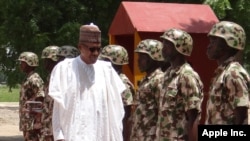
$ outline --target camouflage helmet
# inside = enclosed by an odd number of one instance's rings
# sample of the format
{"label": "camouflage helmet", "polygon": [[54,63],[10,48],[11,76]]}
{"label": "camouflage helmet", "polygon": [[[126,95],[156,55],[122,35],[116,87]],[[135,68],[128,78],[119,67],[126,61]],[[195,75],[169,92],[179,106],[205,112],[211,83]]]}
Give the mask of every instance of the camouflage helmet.
{"label": "camouflage helmet", "polygon": [[214,36],[222,38],[226,41],[227,45],[238,50],[243,50],[245,46],[246,39],[246,35],[244,29],[239,25],[235,23],[227,21],[222,21],[220,22],[215,24],[212,28],[208,34],[208,36]]}
{"label": "camouflage helmet", "polygon": [[149,55],[153,60],[159,61],[163,61],[164,59],[162,55],[162,51],[163,45],[160,41],[153,39],[147,39],[140,41],[135,50],[135,52],[140,53],[145,53]]}
{"label": "camouflage helmet", "polygon": [[42,59],[46,58],[50,59],[54,61],[58,61],[57,52],[58,54],[59,48],[58,46],[49,46],[43,49],[41,58],[44,58]]}
{"label": "camouflage helmet", "polygon": [[128,59],[129,61],[127,50],[123,47],[119,45],[108,45],[104,47],[101,52],[99,57],[101,58],[99,59],[103,59],[106,58],[110,60],[113,64],[120,65],[124,65],[129,63]]}
{"label": "camouflage helmet", "polygon": [[164,33],[160,38],[167,40],[173,43],[177,51],[182,54],[186,56],[190,56],[192,52],[193,46],[193,41],[191,35],[184,31],[179,29],[173,28],[171,29],[170,29],[164,32]]}
{"label": "camouflage helmet", "polygon": [[63,47],[62,45],[59,49],[57,56],[62,56],[66,58],[73,58],[79,55],[80,53],[78,49],[76,47],[68,45],[64,45]]}
{"label": "camouflage helmet", "polygon": [[25,52],[21,53],[18,59],[20,61],[24,61],[25,62],[30,66],[34,67],[39,65],[38,57],[35,53],[31,52]]}

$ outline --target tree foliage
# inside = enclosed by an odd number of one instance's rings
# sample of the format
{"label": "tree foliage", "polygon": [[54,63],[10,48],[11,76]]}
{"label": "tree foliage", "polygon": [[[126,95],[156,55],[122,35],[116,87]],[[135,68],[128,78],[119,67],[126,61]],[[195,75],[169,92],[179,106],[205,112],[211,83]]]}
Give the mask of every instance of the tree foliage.
{"label": "tree foliage", "polygon": [[[61,46],[66,44],[70,45],[77,46],[79,30],[80,25],[92,22],[98,25],[102,31],[102,45],[108,44],[108,30],[110,25],[119,5],[122,0],[100,0],[96,1],[92,0],[31,0],[2,0],[0,3],[1,7],[0,12],[0,69],[8,78],[7,82],[10,87],[12,87],[21,82],[23,75],[19,70],[16,60],[21,52],[26,51],[31,51],[36,53],[40,57],[42,51],[46,46],[53,45]],[[180,3],[205,4],[209,4],[217,16],[221,20],[227,20],[237,22],[245,28],[247,36],[250,30],[250,22],[248,16],[250,13],[250,0],[168,0],[140,0],[138,1],[153,2]],[[249,62],[249,47],[247,46],[244,57],[245,62]],[[43,77],[46,75],[42,67],[42,60],[38,70]],[[249,40],[247,40],[247,45],[249,44]]]}
{"label": "tree foliage", "polygon": [[[1,21],[0,30],[0,69],[4,74],[8,76],[7,84],[12,87],[21,82],[23,75],[18,68],[19,66],[16,60],[21,52],[26,51],[31,51],[36,53],[40,57],[42,51],[46,46],[53,45],[61,46],[64,45],[70,45],[77,46],[80,25],[92,22],[98,25],[102,29],[108,29],[110,23],[120,2],[119,0],[100,0],[96,1],[82,0],[62,0],[58,1],[54,0],[9,0],[7,1],[0,1],[1,8],[0,11],[0,23]],[[108,41],[107,30],[102,30],[103,39],[103,43],[107,45]],[[45,78],[46,73],[43,69],[41,59],[40,61],[40,66],[37,71]]]}
{"label": "tree foliage", "polygon": [[249,19],[250,11],[250,1],[248,0],[205,0],[204,4],[209,4],[216,14],[219,19],[222,20],[232,21],[237,23],[241,25],[245,30],[247,38],[246,42],[246,46],[244,51],[243,54],[244,54],[243,59],[244,66],[246,67],[249,72],[250,70],[250,66],[248,62],[250,61],[250,42],[249,38],[250,30],[250,17]]}
{"label": "tree foliage", "polygon": [[216,14],[219,19],[221,19],[225,17],[226,15],[226,11],[228,10],[232,10],[231,4],[230,4],[229,0],[205,0],[205,2],[203,3],[210,5]]}

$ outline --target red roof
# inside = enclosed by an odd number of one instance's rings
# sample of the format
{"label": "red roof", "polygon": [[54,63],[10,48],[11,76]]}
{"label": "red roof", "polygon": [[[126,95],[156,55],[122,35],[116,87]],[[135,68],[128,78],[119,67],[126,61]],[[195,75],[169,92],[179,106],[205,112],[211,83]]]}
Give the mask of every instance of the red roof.
{"label": "red roof", "polygon": [[109,34],[113,35],[128,34],[133,34],[135,31],[140,32],[163,32],[168,29],[173,27],[181,29],[186,31],[190,33],[208,33],[214,23],[218,22],[218,20],[212,9],[211,9],[209,5],[199,4],[188,4],[166,3],[142,2],[122,2],[120,5],[111,25],[109,30]]}

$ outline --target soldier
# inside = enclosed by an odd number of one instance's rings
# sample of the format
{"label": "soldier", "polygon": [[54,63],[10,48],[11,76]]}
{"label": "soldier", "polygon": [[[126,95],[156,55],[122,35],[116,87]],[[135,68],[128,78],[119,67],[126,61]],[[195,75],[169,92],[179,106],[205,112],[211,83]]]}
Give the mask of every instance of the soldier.
{"label": "soldier", "polygon": [[161,70],[161,64],[160,62],[164,60],[161,53],[162,47],[162,43],[159,41],[151,39],[145,39],[140,42],[135,50],[136,53],[138,53],[138,66],[141,72],[145,72],[146,74],[140,81],[138,85],[138,89],[136,93],[136,107],[135,111],[132,116],[132,127],[131,138],[130,136],[131,141],[152,141],[156,139],[156,126],[158,117],[159,103],[160,94],[161,86],[161,81],[159,80],[163,78],[163,73]]}
{"label": "soldier", "polygon": [[44,66],[46,70],[46,72],[47,70],[49,74],[47,78],[49,78],[49,76],[54,67],[58,62],[58,56],[57,56],[59,51],[59,47],[57,46],[56,46],[52,45],[54,46],[49,46],[44,48],[42,52],[41,58],[44,60]]}
{"label": "soldier", "polygon": [[127,50],[123,47],[119,45],[108,45],[103,48],[99,57],[99,59],[111,62],[113,67],[116,71],[125,85],[126,86],[126,90],[122,93],[122,98],[124,106],[125,111],[125,115],[123,119],[123,133],[124,141],[128,141],[129,139],[130,125],[130,121],[128,120],[131,114],[132,107],[133,103],[133,98],[135,94],[135,91],[134,86],[128,78],[123,72],[122,74],[122,69],[123,65],[125,65],[129,63],[129,60]]}
{"label": "soldier", "polygon": [[245,69],[235,59],[235,55],[240,51],[244,50],[246,38],[245,32],[243,28],[239,25],[233,22],[226,21],[222,21],[215,24],[210,31],[208,35],[210,42],[207,49],[207,55],[209,59],[217,61],[218,66],[215,72],[209,91],[209,99],[208,99],[206,124],[221,124],[225,125],[240,124],[247,124],[247,112],[249,100],[249,75]]}
{"label": "soldier", "polygon": [[21,132],[22,130],[25,141],[38,141],[41,135],[40,128],[38,125],[40,123],[40,119],[39,108],[41,109],[42,103],[44,96],[44,90],[43,92],[44,83],[42,79],[39,75],[39,74],[35,72],[36,67],[38,67],[39,63],[38,58],[36,54],[32,52],[22,52],[19,57],[18,59],[20,62],[20,70],[26,74],[26,77],[22,83],[20,92],[19,107],[20,125],[19,127]]}
{"label": "soldier", "polygon": [[66,58],[72,58],[77,57],[80,53],[78,49],[76,47],[68,45],[65,45],[60,47],[57,55],[59,60],[57,61],[61,61],[64,60]]}
{"label": "soldier", "polygon": [[182,30],[173,28],[166,31],[161,37],[163,40],[163,46],[162,53],[165,59],[170,62],[170,66],[165,72],[160,101],[160,109],[158,121],[158,126],[157,131],[158,141],[166,141],[185,140],[192,141],[196,139],[197,135],[197,127],[199,116],[201,112],[201,105],[203,97],[203,85],[198,74],[194,71],[190,64],[188,64],[185,58],[186,56],[190,56],[192,51],[193,45],[193,41],[191,36],[186,32]]}
{"label": "soldier", "polygon": [[41,118],[42,124],[42,135],[41,140],[44,141],[53,141],[52,124],[52,118],[53,104],[53,100],[48,94],[49,84],[50,76],[51,72],[56,64],[58,63],[58,59],[57,55],[59,50],[59,47],[57,46],[49,46],[43,49],[41,57],[44,61],[44,66],[46,70],[47,71],[48,71],[47,81],[46,81],[44,89],[45,95],[44,103],[43,107],[42,120]]}

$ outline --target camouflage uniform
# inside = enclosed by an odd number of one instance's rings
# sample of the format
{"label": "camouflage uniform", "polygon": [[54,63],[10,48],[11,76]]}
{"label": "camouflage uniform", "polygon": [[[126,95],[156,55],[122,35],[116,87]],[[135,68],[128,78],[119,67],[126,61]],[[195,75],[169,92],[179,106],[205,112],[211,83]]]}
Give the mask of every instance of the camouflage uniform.
{"label": "camouflage uniform", "polygon": [[49,46],[43,49],[41,58],[43,59],[48,58],[46,59],[50,59],[54,61],[58,61],[58,59],[57,55],[59,51],[59,47],[57,46]]}
{"label": "camouflage uniform", "polygon": [[61,46],[59,49],[57,56],[62,56],[66,58],[73,58],[79,55],[80,54],[79,50],[75,47],[67,45],[63,45],[65,46]]}
{"label": "camouflage uniform", "polygon": [[187,111],[192,109],[196,109],[201,113],[201,104],[203,96],[202,89],[203,85],[198,75],[192,68],[188,63],[186,63],[179,67],[174,69],[171,67],[166,70],[164,78],[163,90],[161,94],[161,100],[162,100],[160,104],[161,106],[159,114],[159,119],[157,132],[159,133],[159,141],[168,141],[178,139],[183,139],[187,132],[185,128],[187,123],[186,119],[186,115],[185,115]]}
{"label": "camouflage uniform", "polygon": [[132,123],[133,121],[132,128],[131,141],[150,141],[155,140],[156,134],[156,126],[158,117],[159,103],[161,85],[161,81],[163,77],[163,73],[160,69],[156,69],[150,76],[143,78],[140,82],[138,86],[138,91],[137,89],[136,96],[137,96],[136,101],[138,101],[138,104],[133,114]]}
{"label": "camouflage uniform", "polygon": [[121,73],[120,75],[119,75],[121,79],[125,85],[127,89],[122,93],[122,98],[124,106],[133,105],[133,98],[135,94],[135,91],[134,86],[127,77],[126,75]]}
{"label": "camouflage uniform", "polygon": [[[207,112],[208,116],[207,120],[207,124],[223,124],[227,125],[229,124],[233,124],[233,123],[235,116],[233,113],[235,108],[239,106],[248,106],[249,101],[249,97],[248,86],[250,79],[248,74],[244,68],[237,62],[234,61],[234,58],[230,58],[226,61],[215,70],[215,76],[212,80],[212,84],[209,91],[209,98],[207,108]],[[247,120],[244,122],[247,123]]]}
{"label": "camouflage uniform", "polygon": [[[39,74],[33,71],[31,72],[30,72],[22,83],[20,93],[19,109],[20,123],[20,127],[19,125],[20,131],[24,131],[24,137],[25,141],[38,141],[40,136],[40,129],[35,129],[33,125],[38,124],[41,122],[40,115],[36,113],[27,112],[28,109],[29,111],[31,107],[25,102],[30,101],[40,101],[44,96],[44,90],[43,92],[44,83]],[[29,52],[25,52],[20,55],[20,56],[18,60],[26,62],[29,66],[33,66],[34,67],[38,66],[38,57],[33,53]]]}
{"label": "camouflage uniform", "polygon": [[50,76],[48,76],[47,79],[47,83],[45,85],[44,90],[45,94],[44,103],[42,118],[42,135],[41,140],[48,141],[54,140],[53,139],[52,124],[52,120],[53,104],[54,100],[48,95],[49,83]]}
{"label": "camouflage uniform", "polygon": [[[203,84],[199,76],[187,62],[175,68],[171,66],[165,71],[162,89],[160,99],[160,107],[159,116],[157,124],[157,141],[163,141],[186,140],[188,137],[187,120],[187,116],[186,114],[188,110],[197,109],[199,114],[201,111],[201,105],[203,98]],[[166,40],[172,42],[176,50],[181,54],[186,56],[190,56],[192,51],[193,45],[192,37],[184,31],[177,29],[172,28],[165,32],[161,37],[161,38]]]}
{"label": "camouflage uniform", "polygon": [[[153,72],[147,76],[146,76],[140,80],[136,94],[136,98],[135,100],[137,105],[135,111],[132,116],[132,130],[130,138],[131,141],[152,141],[156,140],[156,127],[158,118],[159,104],[160,92],[162,84],[162,79],[164,74],[161,70],[160,67]],[[158,61],[163,61],[164,58],[161,56],[162,43],[156,40],[147,39],[142,41],[138,44],[138,45],[135,51],[135,52],[148,54],[151,58],[152,59]]]}
{"label": "camouflage uniform", "polygon": [[[47,77],[47,81],[46,81],[44,89],[45,95],[44,103],[43,108],[41,122],[42,120],[42,136],[40,140],[43,141],[53,141],[52,123],[52,119],[53,105],[54,100],[48,95],[49,88],[50,72]],[[49,46],[43,49],[41,58],[46,59],[44,58],[50,59],[55,62],[59,61],[57,55],[59,51],[59,47],[57,46]]]}
{"label": "camouflage uniform", "polygon": [[119,65],[125,65],[129,63],[127,50],[123,47],[119,45],[109,45],[105,46],[102,50],[101,55],[100,53],[99,59],[104,60],[105,60],[105,58],[109,59],[112,63],[112,64]]}
{"label": "camouflage uniform", "polygon": [[[237,62],[236,62],[234,57],[230,57],[219,66],[215,71],[215,75],[212,81],[209,91],[209,98],[207,104],[207,113],[206,124],[222,124],[227,125],[234,124],[235,115],[234,114],[234,109],[239,106],[244,107],[249,107],[249,88],[250,80],[248,72]],[[245,45],[245,41],[246,39],[244,29],[239,25],[235,23],[226,21],[222,21],[214,25],[210,32],[209,32],[208,36],[213,36],[223,38],[226,42],[229,47],[239,50],[243,50]],[[247,119],[245,119],[244,124],[247,124]]]}
{"label": "camouflage uniform", "polygon": [[[99,59],[104,60],[106,59],[110,60],[112,64],[117,65],[125,65],[129,63],[128,59],[128,55],[127,50],[123,47],[119,45],[106,45],[102,50],[101,54],[99,55]],[[124,106],[132,105],[133,103],[133,98],[135,93],[134,86],[131,82],[127,77],[125,74],[121,73],[119,75],[121,79],[125,85],[127,89],[122,93],[122,98]]]}

